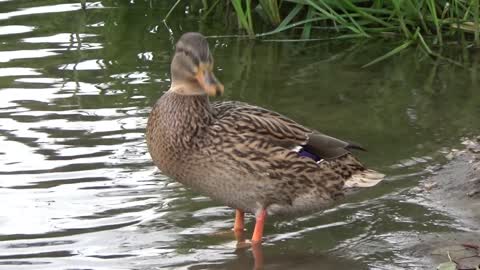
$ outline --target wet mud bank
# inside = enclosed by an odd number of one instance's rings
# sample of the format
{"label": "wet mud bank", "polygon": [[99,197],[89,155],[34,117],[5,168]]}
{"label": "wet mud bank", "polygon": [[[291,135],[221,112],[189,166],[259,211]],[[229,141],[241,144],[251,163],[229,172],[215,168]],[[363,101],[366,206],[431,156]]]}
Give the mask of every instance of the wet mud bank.
{"label": "wet mud bank", "polygon": [[434,205],[444,208],[452,211],[465,220],[474,223],[471,225],[480,225],[480,136],[472,140],[464,140],[465,149],[459,150],[452,150],[446,157],[451,160],[438,171],[424,181],[422,183],[425,198],[430,199]]}
{"label": "wet mud bank", "polygon": [[422,260],[425,269],[480,269],[480,263],[480,140],[480,136],[473,139],[467,139],[463,141],[464,148],[460,150],[453,149],[446,156],[449,161],[437,171],[422,181],[419,187],[414,188],[424,200],[422,202],[442,212],[447,212],[453,218],[453,222],[458,223],[460,228],[458,232],[450,232],[421,235],[418,240],[418,244],[404,250],[411,255]]}
{"label": "wet mud bank", "polygon": [[[395,194],[388,195],[385,201],[391,200],[404,203],[404,208],[409,207],[409,211],[393,216],[381,216],[383,220],[395,218],[405,220],[403,229],[381,234],[377,231],[372,231],[370,236],[366,236],[356,242],[336,251],[339,256],[346,255],[350,258],[356,258],[361,257],[368,261],[367,269],[439,269],[444,270],[471,269],[476,270],[480,268],[480,137],[463,141],[463,145],[457,149],[442,151],[448,160],[441,165],[437,164],[426,169],[429,173],[425,174],[415,186],[402,190]],[[429,209],[428,211],[416,213],[420,209]],[[425,221],[424,228],[419,224]],[[420,217],[423,213],[428,216]],[[381,260],[387,256],[388,260]]]}

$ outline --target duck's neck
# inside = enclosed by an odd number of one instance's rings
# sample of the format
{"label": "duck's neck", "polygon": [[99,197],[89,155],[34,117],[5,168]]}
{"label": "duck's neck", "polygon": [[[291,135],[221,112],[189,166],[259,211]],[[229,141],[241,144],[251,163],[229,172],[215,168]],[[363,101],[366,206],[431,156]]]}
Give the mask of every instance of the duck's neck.
{"label": "duck's neck", "polygon": [[168,91],[165,96],[167,100],[167,104],[166,104],[169,108],[169,113],[173,114],[177,119],[185,124],[192,126],[193,125],[203,125],[210,124],[213,115],[211,106],[207,95],[183,95]]}
{"label": "duck's neck", "polygon": [[163,130],[161,132],[170,143],[177,145],[177,147],[193,147],[194,142],[202,136],[212,122],[214,117],[212,109],[209,102],[208,96],[204,95],[184,95],[178,94],[172,91],[169,91],[164,94],[157,104],[155,105],[154,110],[158,110],[159,116],[157,119],[162,119],[160,125]]}

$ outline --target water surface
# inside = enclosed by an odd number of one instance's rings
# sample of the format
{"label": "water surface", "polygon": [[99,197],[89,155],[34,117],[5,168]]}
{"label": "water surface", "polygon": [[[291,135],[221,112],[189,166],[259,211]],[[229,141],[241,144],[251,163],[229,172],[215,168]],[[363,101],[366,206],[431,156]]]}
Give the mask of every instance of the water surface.
{"label": "water surface", "polygon": [[[229,231],[233,224],[233,211],[176,183],[154,168],[146,149],[144,131],[150,107],[169,87],[169,65],[175,40],[185,31],[201,31],[207,35],[226,34],[223,20],[201,21],[187,9],[178,8],[165,26],[161,21],[174,1],[136,1],[132,3],[113,1],[88,2],[84,11],[78,1],[56,0],[0,1],[0,267],[11,269],[246,269],[254,267],[254,258],[250,250],[236,250],[233,234]],[[473,229],[457,219],[450,213],[429,207],[413,189],[429,170],[444,162],[442,150],[457,146],[462,136],[479,133],[480,97],[477,70],[479,58],[471,51],[452,53],[453,57],[470,60],[467,69],[429,58],[414,49],[369,68],[361,67],[394,46],[391,42],[365,40],[300,43],[264,41],[217,37],[209,39],[215,59],[217,77],[225,84],[225,99],[240,100],[278,111],[325,133],[362,143],[370,151],[358,154],[369,166],[388,174],[386,183],[366,191],[327,211],[289,220],[274,218],[267,223],[263,262],[266,269],[374,269],[433,268],[404,252],[421,235]],[[249,217],[247,225],[251,234],[253,219]]]}

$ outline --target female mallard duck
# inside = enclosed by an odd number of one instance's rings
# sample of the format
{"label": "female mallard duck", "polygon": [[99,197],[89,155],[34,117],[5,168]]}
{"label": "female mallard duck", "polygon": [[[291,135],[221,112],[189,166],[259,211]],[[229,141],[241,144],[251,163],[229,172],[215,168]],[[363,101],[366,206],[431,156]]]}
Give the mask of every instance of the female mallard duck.
{"label": "female mallard duck", "polygon": [[213,74],[213,60],[205,37],[198,33],[185,33],[178,42],[171,66],[171,87],[154,105],[148,120],[146,138],[150,154],[156,166],[165,174],[197,191],[236,209],[234,230],[244,230],[244,212],[256,213],[256,222],[251,243],[261,243],[266,214],[283,213],[295,213],[324,208],[342,196],[347,188],[373,186],[383,179],[383,175],[372,170],[368,170],[350,154],[350,149],[363,149],[359,146],[323,134],[303,126],[273,111],[239,102],[226,102],[210,103],[207,95],[218,96],[223,93],[224,87]]}

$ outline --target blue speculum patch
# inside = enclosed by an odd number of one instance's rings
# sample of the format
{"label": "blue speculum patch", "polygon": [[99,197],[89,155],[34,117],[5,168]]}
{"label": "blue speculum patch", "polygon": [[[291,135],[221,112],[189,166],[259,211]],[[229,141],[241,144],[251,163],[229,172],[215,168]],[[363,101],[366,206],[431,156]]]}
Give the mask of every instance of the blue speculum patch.
{"label": "blue speculum patch", "polygon": [[309,152],[304,148],[303,148],[298,152],[299,154],[299,156],[307,157],[312,159],[316,161],[319,161],[321,158],[314,154],[310,152]]}

